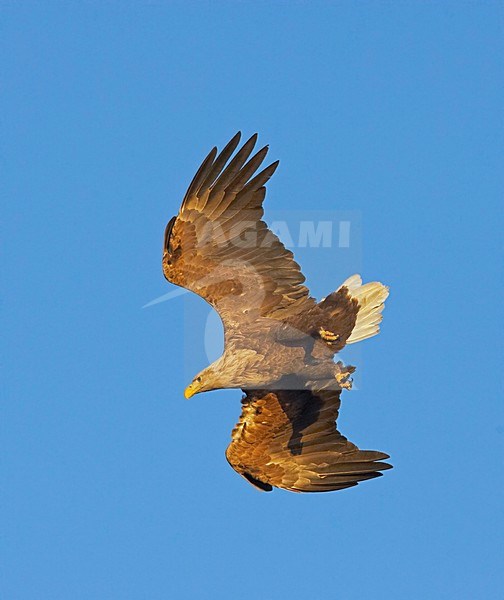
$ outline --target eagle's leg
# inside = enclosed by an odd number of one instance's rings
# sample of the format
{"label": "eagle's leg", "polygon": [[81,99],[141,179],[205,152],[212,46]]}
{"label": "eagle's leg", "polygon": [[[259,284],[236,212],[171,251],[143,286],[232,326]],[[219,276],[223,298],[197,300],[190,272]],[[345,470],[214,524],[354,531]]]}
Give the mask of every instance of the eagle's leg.
{"label": "eagle's leg", "polygon": [[309,344],[304,346],[305,354],[304,360],[306,365],[315,365],[320,363],[319,359],[318,359],[313,356],[313,350],[315,342],[315,340],[313,340],[313,342]]}
{"label": "eagle's leg", "polygon": [[314,389],[320,386],[320,389],[329,388],[336,385],[338,389],[351,389],[352,385],[351,375],[355,371],[355,367],[350,365],[345,365],[340,361],[329,365],[326,361],[316,364],[306,364],[299,374],[307,380],[308,385]]}
{"label": "eagle's leg", "polygon": [[313,336],[305,333],[285,323],[276,332],[276,341],[288,347],[299,347],[303,348],[305,353],[304,360],[305,364],[310,365],[316,365],[321,361],[313,356],[314,347],[316,340]]}

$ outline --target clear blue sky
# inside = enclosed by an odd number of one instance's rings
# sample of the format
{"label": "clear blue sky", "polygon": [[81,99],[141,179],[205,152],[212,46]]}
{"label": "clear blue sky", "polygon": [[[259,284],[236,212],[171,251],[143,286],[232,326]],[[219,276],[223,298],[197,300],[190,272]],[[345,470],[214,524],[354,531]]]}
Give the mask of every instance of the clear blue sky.
{"label": "clear blue sky", "polygon": [[[3,576],[1,596],[7,600],[311,598],[359,599],[498,598],[503,586],[500,551],[504,424],[502,409],[501,287],[502,167],[502,4],[497,2],[196,2],[152,3],[3,2],[0,9],[2,195],[4,202],[4,311],[6,392],[2,418],[3,518]],[[183,350],[187,299],[182,297],[142,310],[144,303],[171,290],[160,274],[160,251],[163,226],[176,209],[198,162],[214,144],[221,146],[239,128],[247,135],[257,131],[281,165],[270,186],[265,210],[289,216],[291,210],[360,211],[362,228],[360,268],[365,279],[380,279],[391,286],[382,335],[364,343],[358,353],[366,375],[361,390],[345,394],[340,429],[360,446],[389,452],[395,468],[382,478],[343,492],[315,496],[257,492],[228,467],[223,453],[239,411],[239,392],[215,392],[184,401],[182,392],[188,378]],[[300,257],[309,286],[323,296],[346,278],[336,252],[333,264],[308,253]],[[204,335],[195,330],[194,345],[199,348]]]}

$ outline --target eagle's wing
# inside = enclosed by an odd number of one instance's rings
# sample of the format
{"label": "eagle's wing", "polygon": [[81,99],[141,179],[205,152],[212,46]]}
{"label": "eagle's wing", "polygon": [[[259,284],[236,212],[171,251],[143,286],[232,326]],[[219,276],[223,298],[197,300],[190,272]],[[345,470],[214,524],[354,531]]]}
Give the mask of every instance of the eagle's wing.
{"label": "eagle's wing", "polygon": [[232,434],[232,441],[225,454],[231,466],[256,487],[268,491],[274,486],[297,492],[322,492],[342,489],[353,486],[362,481],[380,476],[382,471],[392,466],[381,461],[390,457],[382,452],[360,450],[337,431],[336,424],[340,402],[340,391],[330,390],[316,393],[306,390],[286,391],[248,391],[242,401],[242,415]]}
{"label": "eagle's wing", "polygon": [[179,214],[168,223],[165,233],[163,271],[168,281],[193,291],[209,302],[219,313],[224,324],[226,340],[234,333],[243,334],[258,317],[289,316],[315,303],[303,283],[305,279],[292,255],[261,219],[263,214],[263,202],[266,190],[264,186],[276,169],[278,160],[255,175],[269,148],[264,147],[249,159],[257,138],[257,134],[249,139],[226,166],[241,139],[238,132],[218,156],[216,147],[211,151],[195,175],[184,198]]}

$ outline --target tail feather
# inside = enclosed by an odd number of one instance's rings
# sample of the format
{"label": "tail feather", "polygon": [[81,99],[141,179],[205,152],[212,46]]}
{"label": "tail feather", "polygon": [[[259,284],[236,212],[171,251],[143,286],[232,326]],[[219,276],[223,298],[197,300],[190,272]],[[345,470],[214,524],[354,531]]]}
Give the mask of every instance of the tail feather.
{"label": "tail feather", "polygon": [[362,285],[362,278],[357,274],[350,277],[343,283],[341,287],[346,287],[351,295],[358,303],[359,309],[354,327],[351,334],[346,342],[348,344],[355,343],[373,336],[379,333],[379,326],[383,317],[382,312],[384,308],[384,303],[389,294],[389,288],[378,282],[372,282]]}

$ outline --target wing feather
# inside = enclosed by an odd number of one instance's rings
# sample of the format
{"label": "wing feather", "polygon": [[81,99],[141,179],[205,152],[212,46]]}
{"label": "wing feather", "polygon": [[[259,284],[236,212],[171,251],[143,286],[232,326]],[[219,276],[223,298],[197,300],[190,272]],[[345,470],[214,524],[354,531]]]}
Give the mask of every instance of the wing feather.
{"label": "wing feather", "polygon": [[238,145],[241,137],[241,132],[237,132],[220,153],[215,160],[207,176],[203,182],[201,187],[205,189],[210,187],[214,182],[216,178],[220,173]]}
{"label": "wing feather", "polygon": [[184,198],[179,214],[166,228],[163,258],[163,271],[167,279],[200,295],[217,309],[223,321],[228,341],[239,323],[243,334],[248,324],[252,324],[258,316],[275,318],[283,313],[288,314],[316,304],[303,284],[304,277],[292,254],[262,220],[263,212],[262,204],[266,193],[265,185],[278,166],[278,160],[256,174],[267,154],[267,145],[251,156],[258,136],[254,134],[231,159],[241,137],[238,132],[218,155],[215,147],[206,157],[193,179]]}
{"label": "wing feather", "polygon": [[223,190],[226,190],[228,185],[240,171],[250,155],[254,147],[257,140],[257,134],[254,134],[242,147],[218,177],[213,186],[212,192],[218,193]]}
{"label": "wing feather", "polygon": [[186,208],[190,209],[191,207],[189,203],[197,198],[197,194],[208,175],[211,169],[218,149],[215,146],[209,153],[197,171],[191,182],[182,202],[181,209]]}
{"label": "wing feather", "polygon": [[389,458],[387,454],[378,451],[360,450],[335,429],[340,403],[340,391],[327,391],[315,393],[308,390],[279,391],[248,391],[242,400],[242,415],[232,434],[232,440],[226,452],[227,460],[235,470],[260,489],[270,489],[274,486],[297,492],[317,492],[337,490],[353,486],[360,482],[380,476],[382,471],[392,467],[382,460]]}

